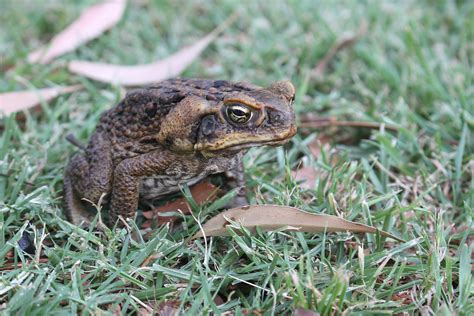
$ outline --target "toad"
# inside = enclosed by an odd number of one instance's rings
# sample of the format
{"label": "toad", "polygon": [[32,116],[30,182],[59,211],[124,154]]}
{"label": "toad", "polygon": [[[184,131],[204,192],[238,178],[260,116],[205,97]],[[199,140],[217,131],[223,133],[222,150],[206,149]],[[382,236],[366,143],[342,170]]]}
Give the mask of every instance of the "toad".
{"label": "toad", "polygon": [[213,174],[221,174],[226,178],[228,186],[238,188],[238,194],[233,202],[234,206],[246,204],[242,158],[248,148],[266,145],[281,145],[289,141],[296,133],[295,117],[292,105],[295,97],[295,87],[288,81],[278,81],[265,88],[243,82],[236,83],[224,80],[172,79],[127,93],[126,97],[114,107],[104,112],[84,152],[76,153],[70,160],[67,166],[64,179],[64,194],[67,218],[75,224],[89,222],[91,217],[91,202],[97,203],[103,194],[109,210],[110,224],[115,224],[120,215],[124,218],[134,218],[137,210],[139,199],[155,199],[180,190],[180,185],[192,185]]}

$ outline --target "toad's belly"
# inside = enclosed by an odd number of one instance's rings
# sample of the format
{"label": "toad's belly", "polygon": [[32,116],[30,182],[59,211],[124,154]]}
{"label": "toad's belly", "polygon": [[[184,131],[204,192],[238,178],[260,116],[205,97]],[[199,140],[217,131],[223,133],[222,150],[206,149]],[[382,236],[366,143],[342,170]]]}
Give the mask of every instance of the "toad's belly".
{"label": "toad's belly", "polygon": [[189,186],[193,185],[205,178],[208,175],[204,174],[185,179],[181,178],[177,179],[169,176],[163,175],[158,175],[151,177],[143,178],[140,184],[139,193],[141,198],[146,200],[159,198],[168,194],[174,193],[180,191],[180,186],[187,184]]}
{"label": "toad's belly", "polygon": [[180,185],[192,185],[213,174],[223,173],[229,170],[234,170],[240,163],[242,154],[240,153],[232,157],[216,157],[205,160],[193,159],[181,159],[178,156],[174,163],[170,164],[166,170],[161,174],[150,175],[141,179],[139,190],[140,198],[145,199],[154,199],[172,193],[180,191]]}

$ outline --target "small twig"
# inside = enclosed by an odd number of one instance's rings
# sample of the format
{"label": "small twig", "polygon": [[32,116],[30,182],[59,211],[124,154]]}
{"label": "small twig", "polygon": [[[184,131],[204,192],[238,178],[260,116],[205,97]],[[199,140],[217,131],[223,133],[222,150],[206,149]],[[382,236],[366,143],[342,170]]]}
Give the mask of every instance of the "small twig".
{"label": "small twig", "polygon": [[388,125],[384,123],[369,122],[359,121],[338,121],[333,118],[324,118],[322,119],[313,119],[315,120],[308,119],[304,119],[300,124],[299,122],[298,127],[303,128],[311,128],[316,129],[333,126],[359,127],[374,129],[381,129],[382,127],[390,131],[396,132],[400,129],[393,125]]}
{"label": "small twig", "polygon": [[73,145],[85,151],[86,149],[86,148],[73,134],[69,134],[66,136],[66,140],[70,142]]}
{"label": "small twig", "polygon": [[[4,271],[15,270],[23,268],[24,266],[22,262],[18,262],[17,264],[12,264],[6,263],[4,266],[0,267],[0,271]],[[41,263],[47,263],[49,262],[49,258],[40,258],[35,262],[36,264]],[[28,264],[29,264],[33,262],[35,260],[29,260],[25,263]]]}
{"label": "small twig", "polygon": [[364,19],[360,25],[358,30],[355,35],[345,37],[336,42],[326,54],[319,62],[316,66],[313,71],[313,77],[321,77],[324,73],[330,61],[334,58],[337,53],[343,49],[352,47],[362,36],[364,36],[367,31],[367,23]]}

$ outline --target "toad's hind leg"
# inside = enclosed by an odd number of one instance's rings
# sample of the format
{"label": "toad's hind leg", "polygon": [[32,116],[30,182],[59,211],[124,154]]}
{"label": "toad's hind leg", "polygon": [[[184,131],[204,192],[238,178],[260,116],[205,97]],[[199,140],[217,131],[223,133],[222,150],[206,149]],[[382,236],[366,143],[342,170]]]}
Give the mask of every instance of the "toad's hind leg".
{"label": "toad's hind leg", "polygon": [[82,223],[89,224],[92,219],[92,214],[83,203],[74,189],[69,178],[65,176],[64,181],[64,189],[63,187],[64,200],[66,208],[65,212],[67,219],[71,222],[76,225],[80,225]]}
{"label": "toad's hind leg", "polygon": [[66,215],[71,222],[77,225],[83,222],[89,223],[93,215],[89,210],[90,203],[81,199],[86,199],[97,204],[102,195],[110,193],[112,184],[113,166],[111,155],[110,143],[106,137],[100,133],[97,133],[92,136],[87,152],[87,156],[91,158],[89,160],[83,155],[79,153],[73,156],[69,162],[66,171],[64,179],[64,195],[66,210]]}

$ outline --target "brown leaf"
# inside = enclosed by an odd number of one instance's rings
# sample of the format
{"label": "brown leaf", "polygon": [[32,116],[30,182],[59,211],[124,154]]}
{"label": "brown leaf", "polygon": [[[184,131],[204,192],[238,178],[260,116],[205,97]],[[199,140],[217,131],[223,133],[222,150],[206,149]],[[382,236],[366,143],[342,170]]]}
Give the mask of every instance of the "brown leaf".
{"label": "brown leaf", "polygon": [[[162,225],[176,221],[180,217],[174,216],[161,216],[158,214],[169,212],[175,212],[179,210],[184,214],[191,214],[191,208],[184,197],[180,197],[175,200],[158,207],[155,207],[150,211],[143,212],[143,216],[147,219],[151,219],[156,218],[158,225]],[[206,182],[202,182],[195,185],[190,188],[191,193],[195,202],[199,205],[215,200],[219,192],[218,188],[210,183]]]}
{"label": "brown leaf", "polygon": [[72,72],[98,81],[120,85],[131,86],[135,86],[153,83],[177,76],[189,66],[202,52],[222,31],[226,27],[234,20],[234,15],[220,26],[210,33],[193,44],[183,48],[179,51],[168,57],[159,61],[149,64],[131,66],[81,61],[74,61],[70,62],[68,69]]}
{"label": "brown leaf", "polygon": [[383,236],[392,238],[401,242],[402,240],[384,231],[376,229],[375,227],[349,221],[332,215],[316,214],[309,213],[293,207],[273,205],[252,205],[238,208],[234,208],[221,213],[207,221],[203,226],[203,230],[195,234],[191,239],[207,236],[226,236],[230,234],[227,228],[230,223],[228,219],[238,223],[252,232],[258,227],[265,231],[269,231],[284,228],[297,231],[314,233],[319,232],[335,232],[348,231],[360,233],[376,233],[377,231]]}
{"label": "brown leaf", "polygon": [[290,173],[295,180],[295,181],[300,182],[299,187],[303,189],[310,190],[315,188],[315,183],[317,179],[319,174],[315,168],[313,167],[304,167],[292,172]]}
{"label": "brown leaf", "polygon": [[29,54],[28,61],[32,63],[48,63],[54,58],[74,50],[82,44],[87,42],[99,36],[104,32],[114,26],[121,18],[124,12],[126,5],[126,0],[106,0],[101,3],[92,6],[88,8],[81,14],[79,18],[52,39],[48,45],[40,48]]}
{"label": "brown leaf", "polygon": [[15,112],[28,109],[37,105],[41,103],[42,101],[47,102],[53,99],[62,94],[70,93],[78,90],[83,86],[79,85],[75,85],[73,86],[57,87],[41,89],[37,90],[29,91],[21,91],[9,92],[0,94],[0,112],[4,115],[8,115]]}

